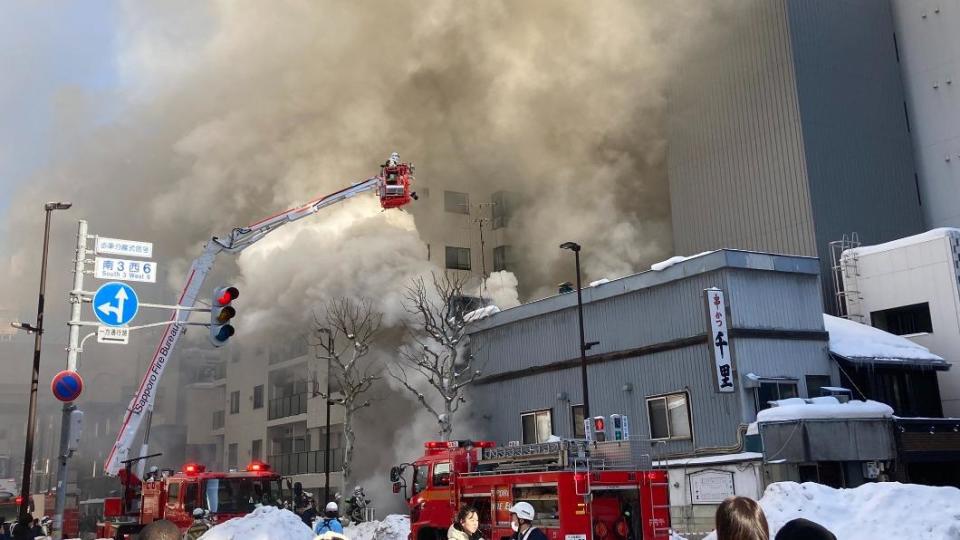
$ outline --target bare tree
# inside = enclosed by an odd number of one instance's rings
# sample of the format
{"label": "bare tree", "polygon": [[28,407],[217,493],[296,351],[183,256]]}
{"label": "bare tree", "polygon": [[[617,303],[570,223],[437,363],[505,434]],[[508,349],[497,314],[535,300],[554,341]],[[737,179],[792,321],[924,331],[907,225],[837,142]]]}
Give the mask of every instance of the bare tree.
{"label": "bare tree", "polygon": [[370,405],[370,401],[363,398],[375,381],[381,378],[382,367],[369,356],[370,346],[376,338],[381,326],[382,314],[374,309],[371,301],[367,299],[356,301],[345,298],[337,298],[326,304],[323,317],[314,312],[315,321],[311,343],[316,349],[316,359],[329,361],[330,388],[332,396],[318,388],[314,389],[315,394],[331,400],[333,404],[342,406],[344,411],[343,432],[344,441],[342,470],[344,486],[348,485],[352,472],[352,461],[356,437],[353,428],[353,419],[356,412]]}
{"label": "bare tree", "polygon": [[[442,440],[449,440],[453,430],[455,414],[466,400],[463,395],[465,387],[471,384],[481,374],[474,366],[474,359],[465,343],[465,312],[469,309],[463,291],[468,278],[452,273],[438,274],[432,273],[432,283],[428,284],[421,278],[417,278],[406,290],[403,304],[412,321],[406,325],[410,343],[401,347],[399,361],[390,367],[390,375],[414,395],[425,409],[435,417],[439,425],[439,434]],[[439,397],[439,401],[425,395],[417,383],[418,378],[427,383]]]}

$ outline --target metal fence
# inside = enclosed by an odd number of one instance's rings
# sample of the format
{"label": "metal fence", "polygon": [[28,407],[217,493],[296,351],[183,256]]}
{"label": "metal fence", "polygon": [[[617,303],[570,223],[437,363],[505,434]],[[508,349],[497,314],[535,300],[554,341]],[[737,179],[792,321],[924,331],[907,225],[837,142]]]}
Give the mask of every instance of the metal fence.
{"label": "metal fence", "polygon": [[[298,452],[268,456],[268,462],[273,470],[282,475],[291,475],[313,473],[325,473],[325,452],[321,450]],[[343,458],[341,449],[335,449],[330,451],[330,468],[331,472],[339,471],[342,467]]]}
{"label": "metal fence", "polygon": [[306,413],[307,409],[308,393],[298,393],[288,396],[271,399],[269,402],[268,418],[271,420]]}

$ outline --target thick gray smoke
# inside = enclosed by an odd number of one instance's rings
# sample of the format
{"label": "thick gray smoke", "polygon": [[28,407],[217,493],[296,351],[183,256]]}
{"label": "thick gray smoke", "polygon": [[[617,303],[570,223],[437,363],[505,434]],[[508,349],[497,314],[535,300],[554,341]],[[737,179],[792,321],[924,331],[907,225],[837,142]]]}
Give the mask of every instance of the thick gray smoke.
{"label": "thick gray smoke", "polygon": [[[43,200],[71,199],[75,209],[56,217],[49,283],[49,342],[62,344],[74,219],[84,217],[99,234],[156,242],[162,282],[146,292],[144,300],[169,301],[180,286],[188,263],[205,239],[373,174],[391,150],[417,163],[417,179],[440,197],[443,190],[517,192],[523,203],[513,211],[510,242],[519,254],[520,290],[541,295],[573,275],[569,255],[556,247],[569,239],[584,244],[585,280],[629,274],[668,254],[671,244],[666,186],[664,117],[668,74],[680,68],[686,44],[711,17],[688,3],[628,0],[602,2],[457,2],[441,1],[323,2],[288,0],[271,4],[181,0],[158,3],[123,2],[116,45],[119,86],[107,92],[68,99],[61,103],[58,136],[49,142],[50,163],[34,176],[20,179],[1,227],[2,304],[23,318],[32,318]],[[415,220],[405,213],[382,213],[368,195],[286,228],[234,259],[221,257],[214,279],[235,279],[243,285],[243,314],[238,325],[256,329],[306,327],[317,304],[336,295],[377,298],[389,325],[399,321],[402,289],[411,276],[431,271]],[[97,366],[122,372],[123,384],[134,384],[157,339],[148,333],[137,338],[141,351],[97,349]],[[517,299],[508,275],[487,284],[506,303]],[[384,407],[379,420],[397,425],[408,420],[402,408]],[[115,380],[106,393],[126,405]],[[10,376],[25,380],[27,373],[16,367]],[[63,365],[59,350],[47,365]],[[383,445],[401,445],[385,433]]]}

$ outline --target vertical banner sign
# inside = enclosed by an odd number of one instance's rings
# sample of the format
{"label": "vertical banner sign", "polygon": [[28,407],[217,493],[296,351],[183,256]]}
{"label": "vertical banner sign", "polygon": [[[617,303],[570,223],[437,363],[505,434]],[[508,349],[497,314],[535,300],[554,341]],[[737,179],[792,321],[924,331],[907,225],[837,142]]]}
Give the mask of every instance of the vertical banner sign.
{"label": "vertical banner sign", "polygon": [[719,289],[714,288],[705,290],[707,313],[709,318],[708,322],[710,329],[708,336],[710,340],[715,365],[718,389],[719,392],[734,392],[733,372],[733,366],[729,343],[729,335],[727,325],[724,293]]}

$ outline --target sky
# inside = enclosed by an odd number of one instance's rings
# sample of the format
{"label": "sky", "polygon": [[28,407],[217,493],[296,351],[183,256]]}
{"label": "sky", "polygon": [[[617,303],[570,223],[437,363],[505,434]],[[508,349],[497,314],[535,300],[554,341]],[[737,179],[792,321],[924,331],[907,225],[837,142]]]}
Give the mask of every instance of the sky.
{"label": "sky", "polygon": [[0,102],[3,118],[0,122],[0,218],[6,213],[12,191],[29,181],[30,176],[49,161],[51,148],[48,142],[55,137],[59,122],[57,111],[65,100],[92,99],[100,109],[97,113],[106,117],[111,113],[104,107],[110,100],[95,99],[99,96],[117,93],[118,78],[116,67],[115,36],[117,9],[116,2],[109,0],[96,0],[81,2],[66,2],[14,0],[0,4]]}

